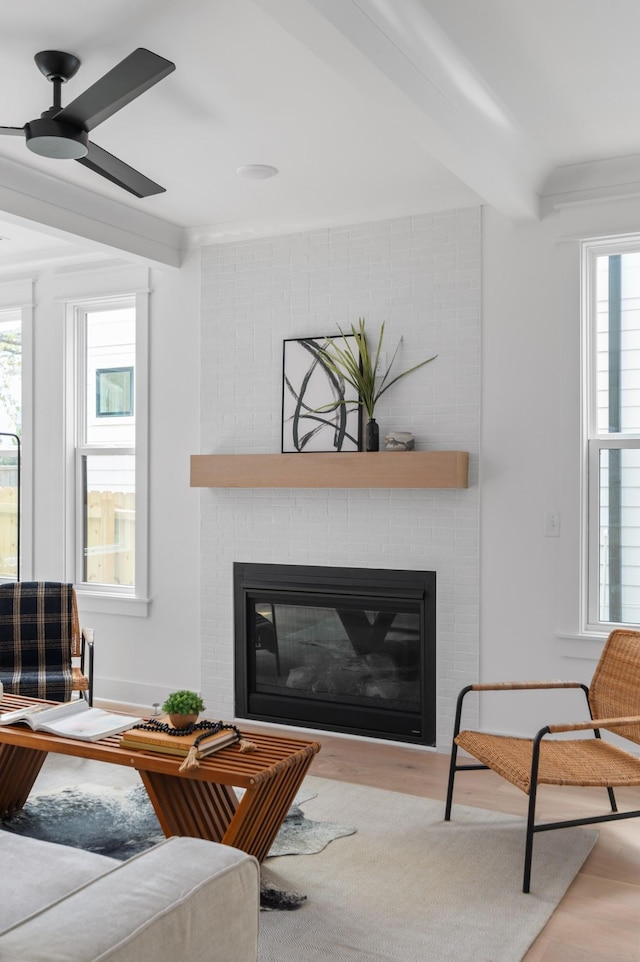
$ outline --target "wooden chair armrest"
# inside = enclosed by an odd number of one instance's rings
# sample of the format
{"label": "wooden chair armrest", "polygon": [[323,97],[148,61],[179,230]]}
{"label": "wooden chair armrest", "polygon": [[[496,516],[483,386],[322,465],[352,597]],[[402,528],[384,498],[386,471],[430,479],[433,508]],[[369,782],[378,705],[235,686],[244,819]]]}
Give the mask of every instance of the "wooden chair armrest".
{"label": "wooden chair armrest", "polygon": [[[556,680],[551,681],[502,682],[490,683],[479,683],[466,686],[459,692],[457,700],[453,734],[454,742],[460,730],[464,698],[471,692],[535,690],[564,689],[581,689],[588,700],[589,689],[585,684],[575,681],[568,681]],[[545,728],[542,734],[547,733],[551,729]]]}
{"label": "wooden chair armrest", "polygon": [[81,628],[81,671],[88,676],[89,685],[88,694],[89,704],[93,705],[94,664],[94,636],[95,632],[93,628]]}
{"label": "wooden chair armrest", "polygon": [[603,719],[594,719],[589,721],[567,724],[547,725],[547,729],[549,733],[557,733],[595,729],[604,728],[608,729],[625,726],[631,724],[640,724],[640,716],[628,716],[624,717]]}
{"label": "wooden chair armrest", "polygon": [[573,688],[583,688],[582,683],[574,681],[532,681],[528,682],[512,682],[482,683],[470,685],[470,689],[474,691],[522,690],[556,689]]}

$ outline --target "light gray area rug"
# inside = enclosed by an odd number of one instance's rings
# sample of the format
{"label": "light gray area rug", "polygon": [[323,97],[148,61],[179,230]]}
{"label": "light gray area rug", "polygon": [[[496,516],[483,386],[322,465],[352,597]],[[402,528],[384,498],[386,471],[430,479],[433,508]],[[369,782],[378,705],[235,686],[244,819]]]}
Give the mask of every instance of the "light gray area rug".
{"label": "light gray area rug", "polygon": [[309,819],[354,821],[358,833],[333,843],[317,855],[269,859],[269,869],[281,883],[304,890],[309,898],[298,912],[261,914],[259,962],[318,962],[328,960],[355,962],[519,962],[546,923],[597,840],[596,830],[576,828],[538,834],[534,842],[532,893],[522,894],[525,819],[454,805],[450,824],[443,821],[443,802],[307,776],[304,786],[316,795],[303,806]]}
{"label": "light gray area rug", "polygon": [[[314,854],[291,854],[268,858],[263,869],[263,889],[275,892],[277,908],[299,907],[297,911],[262,911],[259,962],[448,962],[519,962],[548,920],[596,841],[597,832],[583,827],[538,834],[534,843],[532,894],[521,893],[524,846],[524,819],[455,805],[451,823],[443,823],[444,803],[307,775],[296,801],[307,821],[356,832],[346,837],[339,837]],[[40,796],[93,782],[122,793],[139,784],[139,775],[129,769],[68,757],[49,756],[33,790]],[[293,896],[291,905],[277,903],[282,893]]]}

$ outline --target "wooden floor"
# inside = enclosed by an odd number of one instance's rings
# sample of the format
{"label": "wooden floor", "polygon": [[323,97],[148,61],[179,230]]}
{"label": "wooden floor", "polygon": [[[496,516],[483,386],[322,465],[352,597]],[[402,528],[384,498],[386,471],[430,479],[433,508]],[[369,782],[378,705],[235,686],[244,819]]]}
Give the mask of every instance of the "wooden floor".
{"label": "wooden floor", "polygon": [[[525,962],[640,962],[640,818],[597,825],[600,835],[594,849],[548,924],[525,957]],[[309,774],[437,799],[445,799],[449,758],[443,755],[407,747],[313,733],[313,737],[322,745],[312,764]],[[481,771],[458,774],[453,802],[516,814],[526,815],[526,796],[492,772]],[[609,807],[605,790],[545,787],[540,790],[538,809],[543,818],[558,819],[605,813]],[[619,808],[640,808],[639,789],[617,790]],[[535,886],[535,840],[532,882]],[[251,730],[248,722],[241,729]]]}

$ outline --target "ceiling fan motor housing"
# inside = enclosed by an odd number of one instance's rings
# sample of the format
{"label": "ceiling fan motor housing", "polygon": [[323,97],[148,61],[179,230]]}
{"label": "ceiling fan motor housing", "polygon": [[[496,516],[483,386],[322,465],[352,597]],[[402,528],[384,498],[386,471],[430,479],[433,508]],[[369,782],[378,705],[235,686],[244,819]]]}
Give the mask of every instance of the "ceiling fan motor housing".
{"label": "ceiling fan motor housing", "polygon": [[57,159],[77,159],[86,156],[88,152],[88,133],[76,126],[44,117],[27,123],[24,128],[27,147],[33,152],[41,156]]}

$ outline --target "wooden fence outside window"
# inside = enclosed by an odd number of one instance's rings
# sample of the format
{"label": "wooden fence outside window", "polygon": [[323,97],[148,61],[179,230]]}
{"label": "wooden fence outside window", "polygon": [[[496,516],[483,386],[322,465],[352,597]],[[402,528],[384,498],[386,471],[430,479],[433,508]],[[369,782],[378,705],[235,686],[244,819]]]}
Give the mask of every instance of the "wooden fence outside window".
{"label": "wooden fence outside window", "polygon": [[[135,582],[135,494],[131,492],[109,491],[91,491],[88,495],[86,526],[87,534],[85,582],[89,583],[125,586],[132,586]],[[0,577],[15,579],[17,570],[18,540],[17,487],[0,484]]]}

